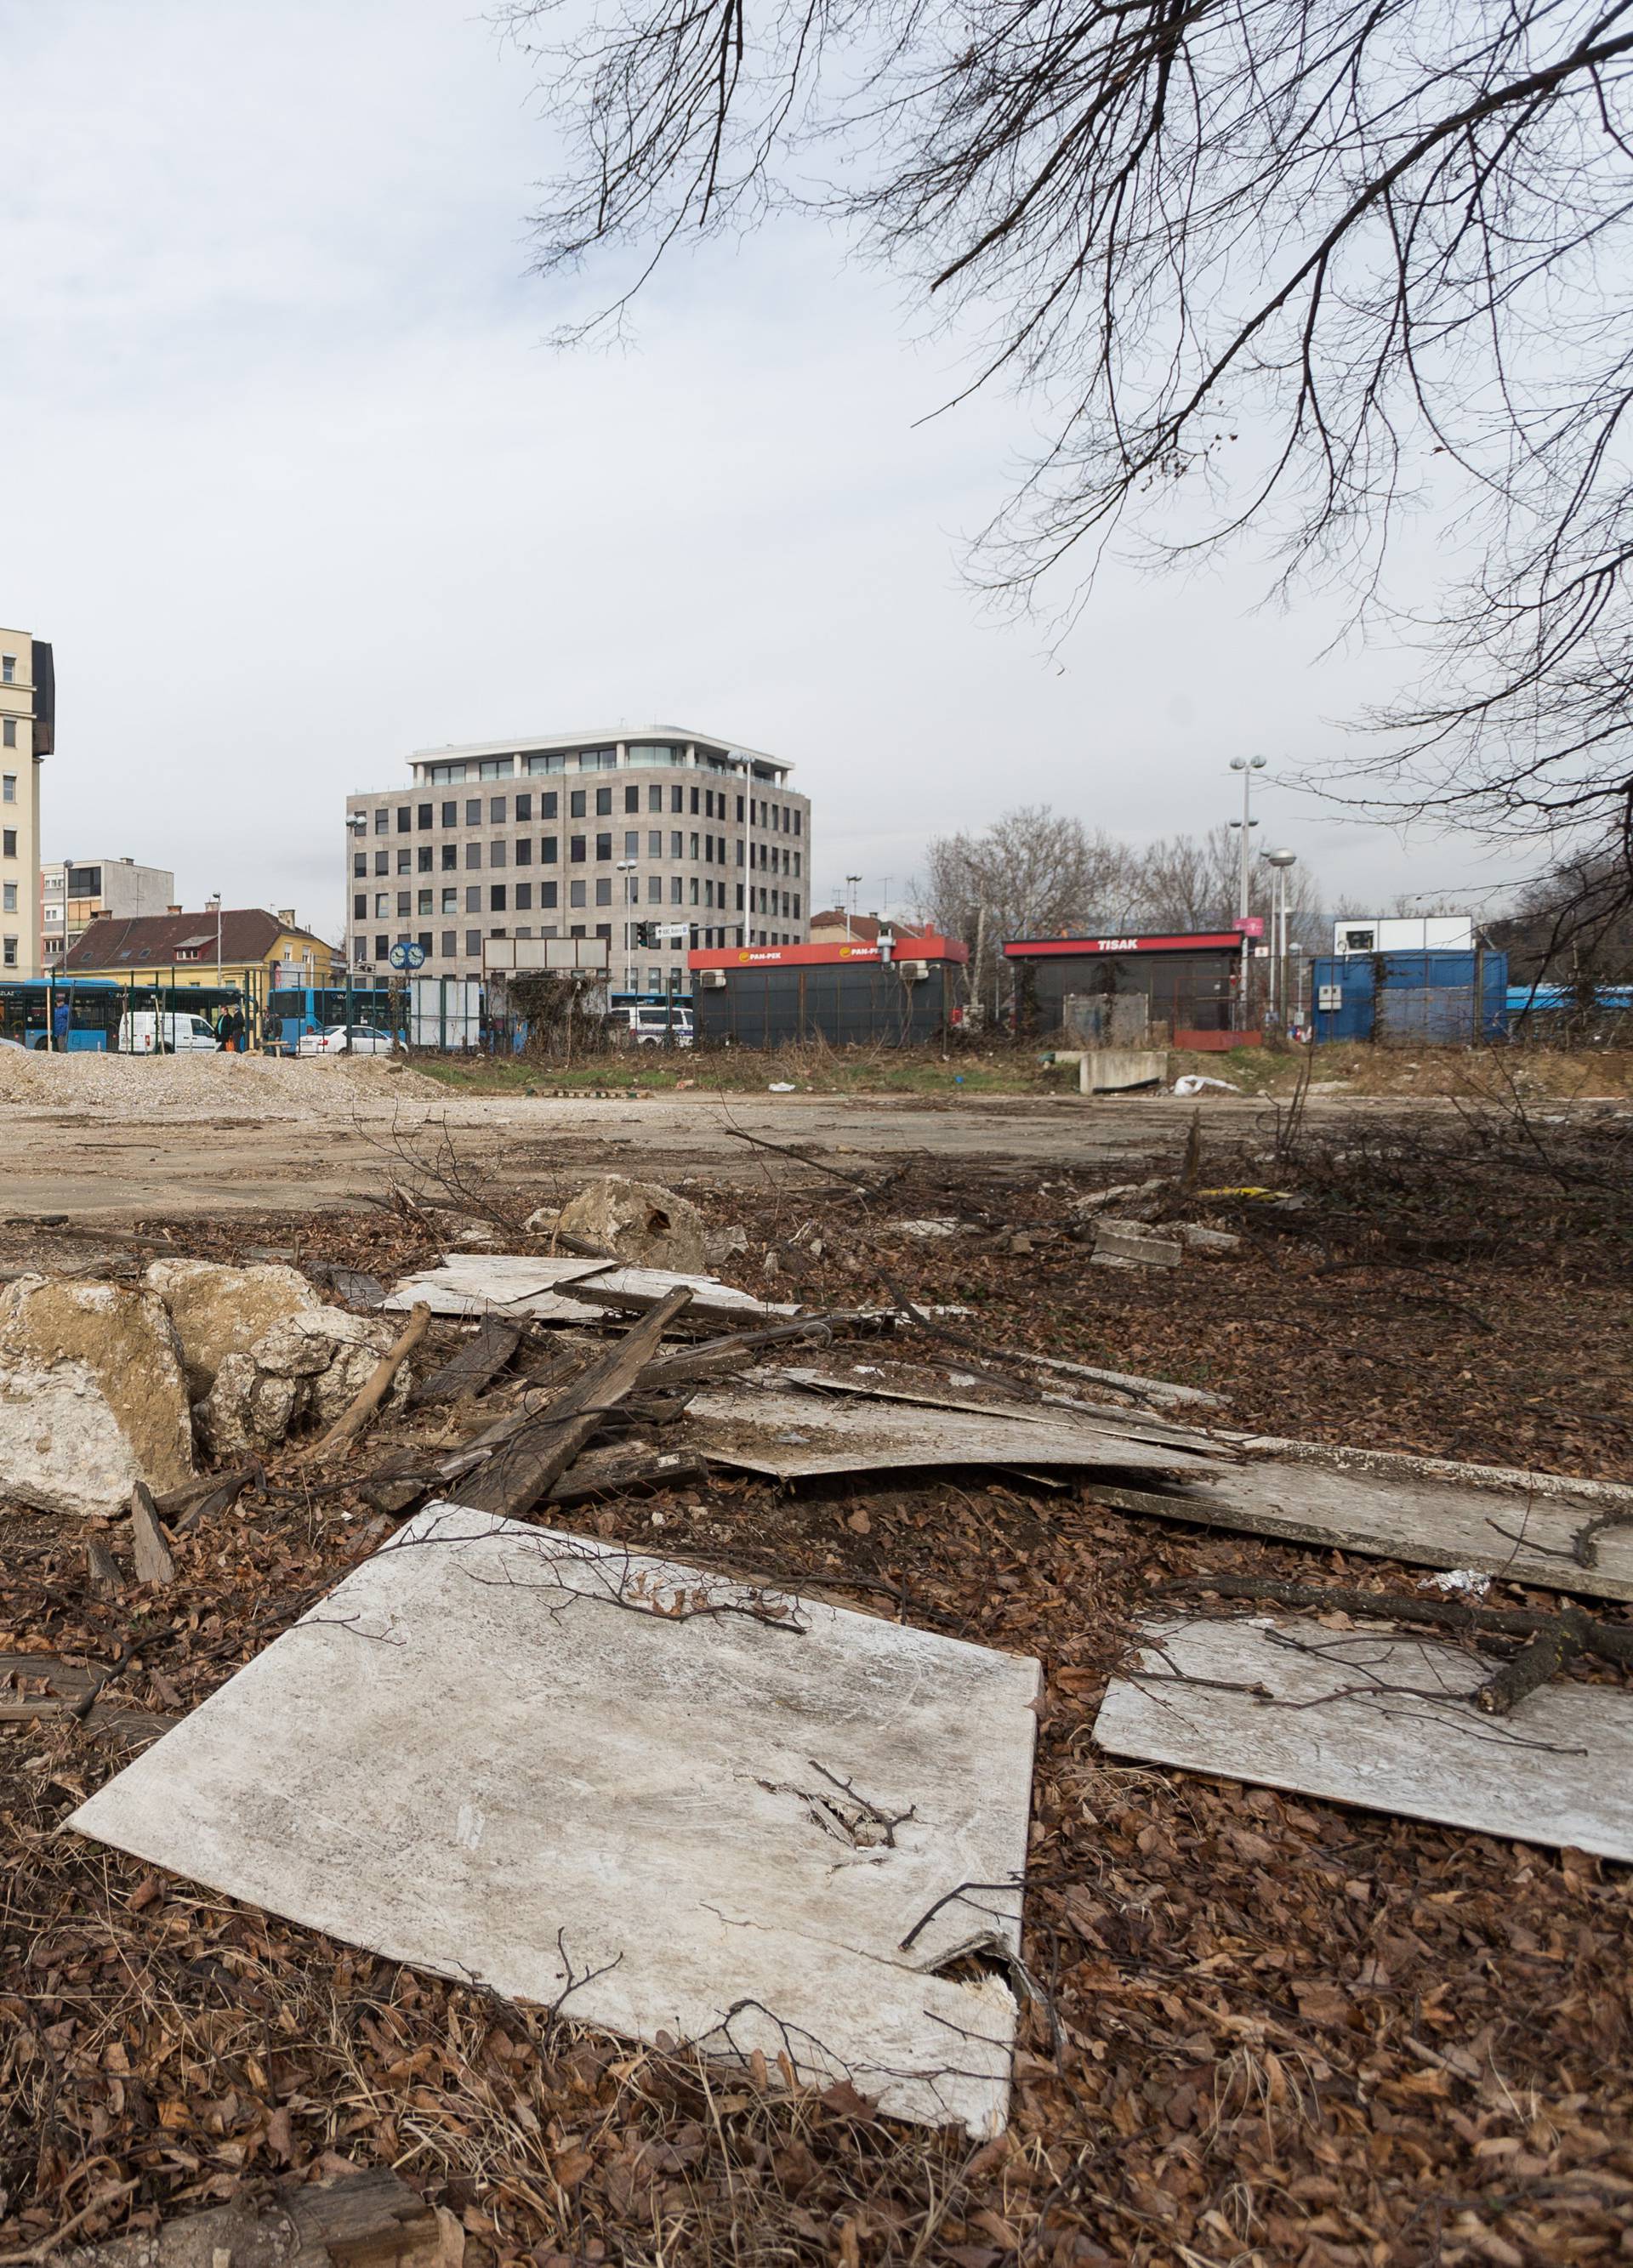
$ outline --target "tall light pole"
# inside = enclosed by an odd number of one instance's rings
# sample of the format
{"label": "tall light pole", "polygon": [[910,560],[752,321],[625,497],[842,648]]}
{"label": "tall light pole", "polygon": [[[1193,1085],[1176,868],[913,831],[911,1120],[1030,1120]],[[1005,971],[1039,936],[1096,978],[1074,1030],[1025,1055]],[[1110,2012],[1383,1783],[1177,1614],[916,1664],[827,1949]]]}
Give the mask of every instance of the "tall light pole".
{"label": "tall light pole", "polygon": [[222,958],[222,897],[218,889],[207,902],[213,909],[216,917],[216,971],[218,990],[221,989],[223,982]]}
{"label": "tall light pole", "polygon": [[1286,971],[1289,870],[1297,863],[1297,854],[1287,848],[1265,851],[1263,856],[1275,873],[1274,897],[1272,917],[1272,944],[1273,1012],[1280,1023],[1286,1025]]}
{"label": "tall light pole", "polygon": [[1265,768],[1267,760],[1260,755],[1250,758],[1240,757],[1230,760],[1230,769],[1243,775],[1243,808],[1241,820],[1230,821],[1230,827],[1241,829],[1238,901],[1238,919],[1242,928],[1242,955],[1238,990],[1238,1022],[1240,1028],[1246,1028],[1251,939],[1245,925],[1250,917],[1251,830],[1258,822],[1251,817],[1251,789],[1253,772]]}
{"label": "tall light pole", "polygon": [[853,922],[855,908],[855,893],[862,878],[859,873],[846,876],[847,900],[846,910],[847,942],[853,941]]}
{"label": "tall light pole", "polygon": [[[616,862],[615,871],[628,878],[625,882],[625,952],[639,951],[633,940],[634,933],[639,924],[630,916],[639,913],[639,882],[636,860],[625,859]],[[636,983],[631,988],[639,994],[641,989],[639,983],[639,968],[636,967]],[[626,960],[626,977],[631,966]]]}

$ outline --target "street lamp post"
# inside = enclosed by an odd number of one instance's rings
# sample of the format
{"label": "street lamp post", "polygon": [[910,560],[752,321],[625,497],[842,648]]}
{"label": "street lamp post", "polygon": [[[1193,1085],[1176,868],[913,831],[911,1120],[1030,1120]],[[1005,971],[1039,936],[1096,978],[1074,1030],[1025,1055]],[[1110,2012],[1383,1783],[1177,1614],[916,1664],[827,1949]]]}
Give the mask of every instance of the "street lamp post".
{"label": "street lamp post", "polygon": [[859,873],[846,876],[847,900],[846,909],[846,938],[847,943],[853,941],[853,923],[855,907],[855,893],[861,879]]}
{"label": "street lamp post", "polygon": [[1272,947],[1273,1014],[1284,1027],[1286,1021],[1286,967],[1289,871],[1297,862],[1297,853],[1286,849],[1269,850],[1263,854],[1275,874],[1272,917]]}
{"label": "street lamp post", "polygon": [[214,910],[216,917],[216,971],[218,990],[221,989],[223,982],[222,956],[222,895],[218,890],[207,902]]}
{"label": "street lamp post", "polygon": [[1241,833],[1239,865],[1238,917],[1242,926],[1242,956],[1239,985],[1238,1021],[1242,1029],[1246,1027],[1248,1010],[1248,983],[1251,941],[1245,924],[1250,917],[1251,829],[1259,823],[1251,816],[1251,789],[1253,772],[1265,769],[1267,760],[1260,755],[1250,758],[1239,757],[1230,760],[1230,770],[1242,773],[1243,805],[1241,820],[1229,822],[1233,829],[1239,827]]}

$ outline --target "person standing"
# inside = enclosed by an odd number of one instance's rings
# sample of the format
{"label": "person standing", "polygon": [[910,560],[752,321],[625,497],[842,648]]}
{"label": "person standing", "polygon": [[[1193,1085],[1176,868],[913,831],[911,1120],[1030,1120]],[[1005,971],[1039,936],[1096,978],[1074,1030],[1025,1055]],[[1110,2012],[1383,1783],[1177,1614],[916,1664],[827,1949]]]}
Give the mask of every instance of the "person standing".
{"label": "person standing", "polygon": [[54,1004],[52,1017],[53,1041],[55,1050],[63,1052],[67,1049],[71,1020],[71,1002],[67,995],[58,997]]}

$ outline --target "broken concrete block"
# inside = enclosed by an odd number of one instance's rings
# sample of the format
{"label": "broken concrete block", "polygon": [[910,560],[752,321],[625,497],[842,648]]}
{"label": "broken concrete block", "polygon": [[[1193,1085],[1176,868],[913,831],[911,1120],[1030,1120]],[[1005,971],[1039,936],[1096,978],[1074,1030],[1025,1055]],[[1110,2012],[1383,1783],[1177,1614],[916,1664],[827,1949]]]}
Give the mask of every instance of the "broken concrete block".
{"label": "broken concrete block", "polygon": [[735,1225],[720,1229],[706,1230],[704,1242],[706,1266],[711,1270],[718,1267],[722,1262],[748,1250],[748,1238],[746,1231],[739,1226]]}
{"label": "broken concrete block", "polygon": [[292,1267],[277,1263],[240,1268],[192,1259],[163,1259],[150,1264],[144,1279],[168,1307],[181,1345],[190,1394],[196,1400],[208,1395],[225,1356],[245,1353],[274,1326],[299,1313],[317,1308],[321,1301],[308,1282]]}
{"label": "broken concrete block", "polygon": [[[260,1454],[277,1446],[298,1425],[309,1419],[325,1427],[338,1418],[360,1392],[395,1336],[392,1323],[319,1305],[283,1320],[260,1339],[248,1353],[224,1357],[211,1392],[194,1410],[201,1440],[211,1454],[218,1459]],[[406,1363],[394,1381],[384,1406],[393,1409],[407,1400],[413,1381]]]}
{"label": "broken concrete block", "polygon": [[1173,1267],[1179,1264],[1185,1248],[1176,1236],[1159,1233],[1142,1223],[1127,1219],[1103,1219],[1097,1225],[1094,1259],[1102,1262],[1118,1261],[1153,1266]]}
{"label": "broken concrete block", "polygon": [[90,1516],[122,1513],[137,1481],[161,1493],[194,1478],[193,1443],[181,1351],[166,1307],[151,1290],[100,1282],[26,1277],[0,1291],[0,1494],[38,1508]]}
{"label": "broken concrete block", "polygon": [[1194,1224],[1179,1225],[1178,1233],[1187,1248],[1212,1254],[1221,1254],[1239,1248],[1242,1240],[1238,1233]]}
{"label": "broken concrete block", "polygon": [[691,1203],[661,1186],[614,1174],[598,1177],[561,1210],[556,1226],[563,1232],[633,1261],[683,1273],[702,1272],[706,1266],[704,1218]]}

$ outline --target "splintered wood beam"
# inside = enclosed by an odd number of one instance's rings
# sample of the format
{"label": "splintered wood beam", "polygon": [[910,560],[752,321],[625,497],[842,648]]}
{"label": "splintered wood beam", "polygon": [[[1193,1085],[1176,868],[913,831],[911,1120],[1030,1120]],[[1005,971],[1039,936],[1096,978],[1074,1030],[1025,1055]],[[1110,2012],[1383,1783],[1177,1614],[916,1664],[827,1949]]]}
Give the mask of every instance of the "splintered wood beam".
{"label": "splintered wood beam", "polygon": [[550,1403],[501,1443],[453,1491],[453,1501],[499,1515],[521,1517],[545,1497],[598,1430],[609,1410],[617,1407],[640,1379],[669,1327],[691,1302],[691,1290],[683,1285],[672,1291],[636,1323],[606,1356],[585,1368]]}
{"label": "splintered wood beam", "polygon": [[130,1521],[136,1578],[138,1584],[166,1586],[175,1580],[175,1563],[156,1510],[154,1498],[144,1484],[137,1482],[130,1500]]}
{"label": "splintered wood beam", "polygon": [[522,1336],[519,1324],[497,1316],[484,1317],[476,1332],[444,1366],[430,1376],[415,1391],[411,1398],[413,1406],[454,1401],[480,1393],[514,1358]]}
{"label": "splintered wood beam", "polygon": [[233,2268],[459,2268],[463,2256],[463,2232],[453,2213],[427,2204],[390,2169],[376,2167],[323,2185],[286,2183],[261,2200],[243,2198],[211,2210],[165,2222],[156,2230],[64,2249],[51,2256],[61,2268],[219,2268],[230,2259]]}

